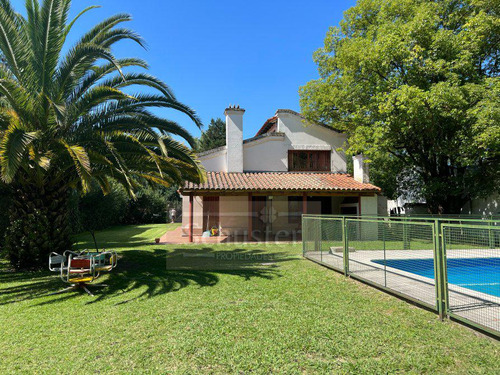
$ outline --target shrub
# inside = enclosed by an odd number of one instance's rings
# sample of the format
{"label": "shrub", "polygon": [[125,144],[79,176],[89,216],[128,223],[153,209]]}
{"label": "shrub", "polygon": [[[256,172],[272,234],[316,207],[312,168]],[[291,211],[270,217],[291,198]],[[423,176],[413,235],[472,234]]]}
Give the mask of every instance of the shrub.
{"label": "shrub", "polygon": [[180,202],[180,198],[177,193],[176,188],[161,188],[153,189],[149,187],[146,187],[139,190],[136,201],[130,200],[127,214],[125,220],[127,224],[165,223],[167,220],[167,210],[173,207],[179,211],[181,205]]}

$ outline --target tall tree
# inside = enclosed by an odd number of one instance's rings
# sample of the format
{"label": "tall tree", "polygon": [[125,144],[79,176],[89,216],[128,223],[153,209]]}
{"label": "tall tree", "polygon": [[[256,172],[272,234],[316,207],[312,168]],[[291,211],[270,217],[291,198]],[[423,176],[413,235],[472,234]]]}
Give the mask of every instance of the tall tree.
{"label": "tall tree", "polygon": [[348,152],[352,154],[360,152],[365,153],[379,172],[377,178],[393,194],[407,193],[425,198],[431,212],[457,213],[467,200],[490,194],[500,189],[500,42],[500,2],[493,0],[359,0],[355,6],[347,11],[339,27],[331,27],[325,39],[325,45],[313,55],[319,69],[320,79],[310,82],[300,89],[302,111],[310,120],[324,122],[344,130],[349,136]]}
{"label": "tall tree", "polygon": [[201,136],[198,141],[197,147],[197,151],[200,152],[209,150],[226,145],[226,133],[225,122],[220,118],[216,119],[211,119],[210,123],[206,131],[202,132]]}
{"label": "tall tree", "polygon": [[[118,14],[99,23],[82,36],[66,53],[62,53],[68,34],[79,17],[95,7],[88,7],[69,23],[70,0],[26,0],[26,16],[22,16],[14,10],[9,0],[0,0],[0,47],[2,62],[0,66],[0,179],[10,187],[13,202],[10,211],[10,225],[5,237],[5,245],[14,268],[34,268],[45,265],[48,253],[63,251],[71,246],[68,230],[68,199],[71,188],[84,193],[89,191],[92,179],[96,181],[105,194],[110,191],[110,177],[121,183],[131,197],[141,181],[169,186],[180,183],[184,180],[201,181],[203,176],[200,164],[191,150],[170,136],[175,134],[193,145],[195,140],[183,127],[151,112],[152,108],[162,107],[175,109],[187,115],[200,127],[200,120],[192,109],[178,101],[169,87],[158,79],[144,72],[147,65],[144,61],[134,58],[116,58],[112,53],[112,48],[118,41],[129,40],[144,46],[140,35],[120,25],[132,18],[126,14]],[[153,88],[156,93],[124,92],[130,86]],[[134,72],[125,72],[124,67],[134,67]]]}

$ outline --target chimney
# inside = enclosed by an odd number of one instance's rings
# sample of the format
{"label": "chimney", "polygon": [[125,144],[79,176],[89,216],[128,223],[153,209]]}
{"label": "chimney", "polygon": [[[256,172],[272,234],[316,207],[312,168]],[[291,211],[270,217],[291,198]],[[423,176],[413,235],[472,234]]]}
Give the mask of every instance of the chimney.
{"label": "chimney", "polygon": [[355,156],[353,156],[353,159],[354,179],[359,182],[364,183],[369,183],[369,168],[368,164],[364,162],[365,157],[361,154]]}
{"label": "chimney", "polygon": [[227,158],[227,172],[243,172],[243,114],[246,111],[238,106],[230,106],[226,108],[224,113],[226,117],[226,136]]}

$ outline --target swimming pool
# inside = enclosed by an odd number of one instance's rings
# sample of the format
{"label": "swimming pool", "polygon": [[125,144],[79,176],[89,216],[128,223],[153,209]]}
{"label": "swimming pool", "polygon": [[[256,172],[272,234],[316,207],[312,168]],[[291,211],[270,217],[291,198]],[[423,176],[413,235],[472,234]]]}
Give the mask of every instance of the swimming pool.
{"label": "swimming pool", "polygon": [[[459,286],[498,297],[500,297],[500,258],[449,258],[447,261],[448,282]],[[415,274],[430,278],[434,278],[434,260],[431,258],[423,259],[388,259],[384,261],[383,259],[372,260],[372,262]]]}

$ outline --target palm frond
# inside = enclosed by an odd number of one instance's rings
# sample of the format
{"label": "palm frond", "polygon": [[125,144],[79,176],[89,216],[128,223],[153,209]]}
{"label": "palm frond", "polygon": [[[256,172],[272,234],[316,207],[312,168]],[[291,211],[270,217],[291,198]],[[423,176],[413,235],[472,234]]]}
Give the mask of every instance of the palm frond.
{"label": "palm frond", "polygon": [[0,8],[0,48],[9,68],[16,77],[20,77],[19,52],[22,48],[20,44],[21,41],[18,28],[14,18],[14,11],[10,6],[9,2],[3,1],[2,5]]}
{"label": "palm frond", "polygon": [[[77,22],[79,18],[83,16],[84,14],[93,9],[97,9],[101,7],[100,6],[94,5],[93,6],[89,6],[77,14],[69,24],[65,27],[64,36],[67,37],[67,36],[76,22]],[[68,4],[72,3],[70,2],[72,1],[67,1]]]}
{"label": "palm frond", "polygon": [[74,163],[77,172],[80,177],[81,181],[82,189],[84,193],[88,191],[90,186],[92,172],[91,165],[88,154],[84,148],[80,146],[76,145],[69,145],[65,140],[58,140],[66,149],[68,153],[71,157]]}
{"label": "palm frond", "polygon": [[121,67],[118,60],[110,53],[108,49],[92,44],[81,44],[69,51],[64,60],[62,60],[58,69],[54,77],[55,85],[57,89],[57,93],[58,97],[65,95],[73,89],[75,85],[73,82],[80,77],[84,76],[84,74],[92,69],[93,65],[97,60],[102,59],[107,61],[114,66],[117,71],[122,75]]}
{"label": "palm frond", "polygon": [[76,102],[73,105],[71,113],[72,118],[76,118],[87,112],[91,111],[94,107],[111,100],[128,100],[133,99],[130,95],[126,94],[120,90],[116,89],[112,87],[104,86],[95,87],[84,95]]}
{"label": "palm frond", "polygon": [[166,97],[172,100],[176,100],[175,96],[171,88],[159,79],[153,76],[146,73],[125,73],[122,77],[116,76],[109,79],[103,82],[102,85],[107,86],[118,88],[122,88],[134,85],[138,85],[150,87],[155,89],[159,91]]}
{"label": "palm frond", "polygon": [[34,53],[32,62],[35,67],[35,72],[39,82],[39,89],[43,92],[47,92],[47,87],[50,83],[52,77],[55,72],[64,40],[61,36],[64,25],[61,24],[61,12],[63,4],[62,0],[45,0],[40,11],[40,29],[38,35],[38,47]]}
{"label": "palm frond", "polygon": [[[102,79],[109,74],[118,71],[118,66],[122,68],[129,67],[140,67],[146,69],[148,68],[148,64],[144,60],[135,58],[124,58],[122,59],[117,59],[115,62],[107,63],[97,66],[93,65],[88,72],[79,79],[75,87],[71,87],[71,91],[61,92],[61,94],[65,96],[67,102],[71,103],[81,96],[94,85],[98,83]],[[59,84],[63,89],[64,85]]]}
{"label": "palm frond", "polygon": [[146,44],[142,37],[138,34],[128,29],[122,28],[117,29],[112,29],[101,33],[92,40],[92,43],[98,45],[108,48],[113,44],[118,42],[122,40],[131,40],[135,42],[141,46],[141,47],[146,48]]}
{"label": "palm frond", "polygon": [[[199,182],[203,180],[204,171],[192,149],[171,137],[178,136],[192,146],[195,142],[191,134],[178,124],[153,113],[153,108],[170,108],[185,114],[199,127],[203,125],[195,111],[177,99],[169,86],[154,76],[144,72],[124,72],[123,68],[134,67],[148,69],[146,62],[136,58],[116,59],[112,52],[113,45],[122,40],[131,40],[144,47],[145,43],[139,34],[120,25],[132,19],[128,14],[119,14],[106,19],[88,31],[69,49],[63,48],[68,34],[79,18],[96,7],[89,6],[68,21],[71,0],[27,0],[25,17],[15,11],[9,0],[0,0],[0,55],[2,59],[0,66],[0,179],[8,183],[16,181],[40,187],[47,183],[59,184],[86,192],[94,179],[105,193],[109,190],[109,179],[114,179],[124,186],[130,196],[134,196],[134,190],[143,182],[168,186],[181,183],[185,180]],[[132,95],[124,90],[133,86],[140,94]],[[141,93],[141,89],[155,89],[155,94]]]}
{"label": "palm frond", "polygon": [[125,22],[131,21],[132,17],[128,14],[122,13],[121,14],[117,14],[99,23],[86,33],[80,40],[77,44],[85,44],[90,43],[101,34],[109,30],[119,24]]}
{"label": "palm frond", "polygon": [[17,123],[11,123],[11,125],[4,133],[0,142],[0,164],[2,180],[8,183],[12,181],[24,158],[27,153],[28,147],[38,136],[38,132],[29,132]]}
{"label": "palm frond", "polygon": [[134,95],[135,101],[126,101],[120,104],[124,106],[136,107],[140,107],[144,108],[148,107],[169,108],[174,109],[185,114],[190,117],[193,122],[200,128],[204,127],[203,126],[202,122],[196,112],[188,106],[174,99],[158,95],[146,94],[138,94]]}

